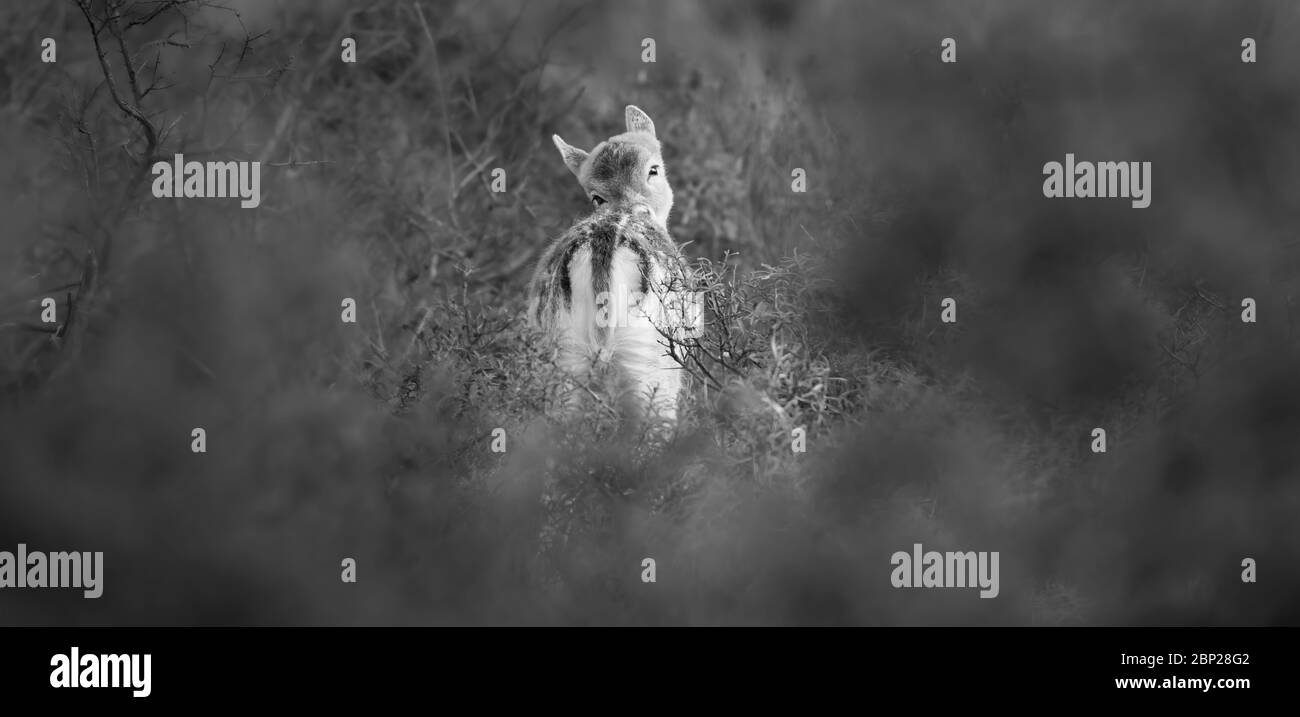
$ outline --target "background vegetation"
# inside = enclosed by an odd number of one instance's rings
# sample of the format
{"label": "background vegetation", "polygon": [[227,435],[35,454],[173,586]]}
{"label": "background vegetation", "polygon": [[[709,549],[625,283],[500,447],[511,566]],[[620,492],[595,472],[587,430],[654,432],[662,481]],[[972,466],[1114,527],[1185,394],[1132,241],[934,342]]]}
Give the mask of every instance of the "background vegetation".
{"label": "background vegetation", "polygon": [[[98,602],[54,591],[4,591],[0,621],[12,624],[612,624],[1266,624],[1299,622],[1297,290],[1299,8],[1287,3],[602,2],[50,2],[0,8],[0,215],[0,547],[106,551],[106,592]],[[539,251],[585,209],[581,192],[548,141],[553,131],[584,148],[621,129],[621,107],[632,102],[656,119],[677,199],[671,227],[709,285],[710,323],[678,440],[661,455],[622,439],[600,411],[565,424],[547,414],[559,385],[544,344],[522,325],[523,287]],[[244,211],[232,200],[157,200],[148,194],[148,162],[180,152],[190,159],[262,161],[262,207]],[[1001,595],[891,589],[889,555],[919,542],[928,548],[1001,551]],[[1153,161],[1153,205],[1043,199],[1041,165],[1069,152],[1083,159]],[[38,322],[44,296],[59,299],[59,324]],[[958,64],[938,63],[941,38],[958,39]],[[58,63],[39,63],[40,38],[58,40]],[[941,298],[958,300],[958,324],[939,323]],[[1245,556],[1260,561],[1258,585],[1238,579]],[[358,583],[339,582],[341,558],[358,559]],[[1259,63],[1239,62],[1243,36],[1258,40]],[[1239,322],[1243,296],[1259,302],[1259,323]],[[339,322],[342,297],[358,300],[358,323]],[[208,453],[189,452],[192,427],[207,429]],[[1108,430],[1108,453],[1088,451],[1094,426]],[[338,59],[343,36],[357,39],[358,63]],[[657,559],[658,583],[641,583],[641,558]],[[640,63],[642,37],[656,38],[658,62]],[[808,193],[790,192],[791,168],[807,170]],[[488,191],[492,168],[507,170],[508,192]],[[807,453],[790,451],[791,429],[807,428]],[[507,429],[507,453],[489,451],[493,428]]]}

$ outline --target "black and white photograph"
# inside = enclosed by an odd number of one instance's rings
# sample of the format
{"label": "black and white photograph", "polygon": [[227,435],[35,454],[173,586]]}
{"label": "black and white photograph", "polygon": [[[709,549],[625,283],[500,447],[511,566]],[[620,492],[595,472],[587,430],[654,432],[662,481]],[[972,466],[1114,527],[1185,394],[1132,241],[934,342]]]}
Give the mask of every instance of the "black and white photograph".
{"label": "black and white photograph", "polygon": [[[163,643],[228,639],[255,653],[318,633],[369,641],[380,627],[423,643],[473,627],[538,659],[546,643],[635,627],[608,640],[649,640],[668,627],[679,650],[813,634],[863,645],[940,640],[933,649],[997,651],[1004,640],[1103,642],[1062,650],[1093,672],[1072,688],[1115,698],[1129,692],[1249,695],[1287,665],[1238,643],[1300,626],[1300,3],[1287,1],[951,0],[38,0],[0,4],[0,645],[7,661],[0,685],[58,703],[65,695],[126,706],[182,695]],[[340,647],[338,669],[368,669],[369,649]],[[1009,675],[1057,659],[1022,648]]]}

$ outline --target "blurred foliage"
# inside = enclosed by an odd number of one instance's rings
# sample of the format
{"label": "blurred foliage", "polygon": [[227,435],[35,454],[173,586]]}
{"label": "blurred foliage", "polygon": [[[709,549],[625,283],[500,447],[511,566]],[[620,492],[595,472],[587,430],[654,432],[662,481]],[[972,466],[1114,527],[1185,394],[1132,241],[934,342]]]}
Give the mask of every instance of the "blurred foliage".
{"label": "blurred foliage", "polygon": [[[139,99],[158,145],[111,97],[78,5],[53,1],[0,8],[0,156],[0,386],[0,542],[104,550],[111,578],[101,601],[4,592],[0,619],[13,623],[613,623],[1014,624],[1295,622],[1296,572],[1244,595],[1236,571],[1241,556],[1292,566],[1300,554],[1291,525],[1297,510],[1295,286],[1296,144],[1295,8],[1261,2],[1186,11],[1174,4],[785,2],[557,3],[405,1],[185,3],[124,31],[147,94]],[[553,132],[585,148],[621,130],[624,104],[643,106],[656,121],[677,202],[669,226],[697,265],[710,320],[693,359],[683,430],[668,451],[655,452],[599,409],[561,419],[550,410],[567,388],[545,342],[522,323],[525,278],[546,242],[587,209],[582,193],[549,142]],[[1067,151],[1156,161],[1152,209],[1042,202],[1040,164]],[[253,212],[219,201],[154,201],[140,175],[149,155],[262,161],[262,207]],[[963,591],[907,592],[888,587],[889,555],[918,541],[934,549],[1002,550],[1002,597],[984,602]],[[1206,49],[1252,33],[1275,59],[1245,71]],[[929,61],[941,33],[962,37],[957,67]],[[1088,452],[1089,431],[1104,424],[1112,440],[1105,456]],[[1258,326],[1236,320],[1240,295],[1260,301]],[[339,585],[340,558],[358,558],[359,585]],[[44,35],[59,38],[58,63],[35,62]],[[43,296],[59,298],[57,325],[36,321]],[[189,430],[207,428],[209,453],[189,454]],[[638,581],[642,557],[657,558],[660,584]],[[359,63],[338,61],[342,36],[357,38]],[[942,298],[957,299],[958,324],[937,321]],[[658,62],[639,62],[641,38],[658,38]],[[341,298],[357,299],[358,323],[339,322]],[[808,193],[790,192],[792,168],[807,170]],[[133,3],[123,18],[145,20],[157,4]],[[793,428],[806,428],[808,453],[791,451]],[[495,167],[505,169],[508,192],[489,191]],[[491,452],[494,429],[505,428],[507,452]]]}

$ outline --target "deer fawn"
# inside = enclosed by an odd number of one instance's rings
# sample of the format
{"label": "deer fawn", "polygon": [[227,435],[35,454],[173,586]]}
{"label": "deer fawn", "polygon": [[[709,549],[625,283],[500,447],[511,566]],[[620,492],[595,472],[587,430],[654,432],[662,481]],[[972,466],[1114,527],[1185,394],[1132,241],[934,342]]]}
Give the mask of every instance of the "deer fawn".
{"label": "deer fawn", "polygon": [[693,300],[693,276],[666,228],[673,200],[653,122],[641,109],[630,105],[625,109],[626,132],[611,137],[588,152],[566,144],[557,134],[552,137],[556,147],[594,205],[594,212],[563,233],[543,254],[530,284],[529,320],[558,340],[559,366],[576,377],[584,375],[599,362],[606,362],[613,370],[619,395],[615,402],[624,417],[653,422],[656,437],[674,429],[682,383],[682,368],[674,356],[683,357],[680,341],[700,331],[699,304]]}

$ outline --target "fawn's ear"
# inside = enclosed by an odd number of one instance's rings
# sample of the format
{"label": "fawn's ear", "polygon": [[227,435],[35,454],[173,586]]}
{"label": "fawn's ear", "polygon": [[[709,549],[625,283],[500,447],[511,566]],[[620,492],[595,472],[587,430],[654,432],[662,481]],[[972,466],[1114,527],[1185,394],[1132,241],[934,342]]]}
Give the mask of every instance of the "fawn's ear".
{"label": "fawn's ear", "polygon": [[655,135],[655,130],[653,122],[645,112],[633,105],[628,105],[625,110],[626,127],[628,132],[646,132],[653,136]]}
{"label": "fawn's ear", "polygon": [[588,156],[588,152],[569,145],[557,135],[553,135],[552,139],[555,145],[560,152],[566,165],[575,176],[578,176],[581,166]]}

